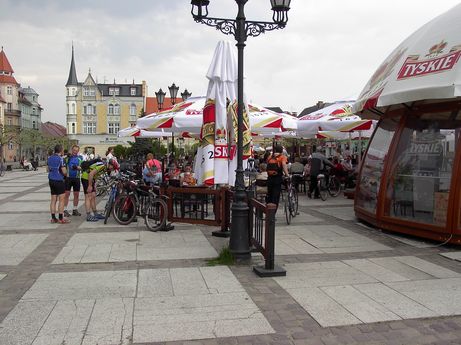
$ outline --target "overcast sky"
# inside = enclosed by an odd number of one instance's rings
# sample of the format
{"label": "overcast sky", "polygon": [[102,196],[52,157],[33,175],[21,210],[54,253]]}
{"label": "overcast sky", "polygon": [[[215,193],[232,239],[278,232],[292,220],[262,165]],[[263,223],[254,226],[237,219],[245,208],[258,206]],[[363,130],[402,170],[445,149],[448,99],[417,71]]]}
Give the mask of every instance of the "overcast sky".
{"label": "overcast sky", "polygon": [[[99,81],[136,82],[147,81],[150,97],[161,87],[164,91],[174,81],[180,88],[181,93],[186,87],[194,96],[205,95],[207,86],[206,73],[217,41],[225,39],[233,41],[233,37],[224,35],[212,28],[194,22],[190,13],[190,1],[186,0],[109,0],[0,0],[0,41],[13,67],[17,81],[24,87],[31,86],[40,94],[40,102],[44,108],[43,121],[52,121],[65,124],[65,85],[69,70],[72,40],[74,42],[77,74],[80,82],[84,80],[90,67],[94,77]],[[424,1],[418,0],[293,0],[286,29],[269,32],[257,38],[249,38],[245,50],[246,92],[250,101],[265,106],[279,106],[288,111],[301,111],[319,100],[328,101],[351,99],[358,95],[374,71],[399,43],[426,22],[457,4],[455,0]],[[247,20],[271,20],[270,0],[249,0],[246,6]],[[235,18],[237,7],[234,0],[210,0],[209,16]]]}

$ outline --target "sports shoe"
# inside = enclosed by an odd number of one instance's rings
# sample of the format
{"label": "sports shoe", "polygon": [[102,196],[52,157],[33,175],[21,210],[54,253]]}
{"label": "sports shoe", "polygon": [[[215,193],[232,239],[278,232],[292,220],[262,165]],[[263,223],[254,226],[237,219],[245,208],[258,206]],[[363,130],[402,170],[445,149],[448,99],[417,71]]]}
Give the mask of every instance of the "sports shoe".
{"label": "sports shoe", "polygon": [[99,220],[100,219],[95,216],[89,215],[88,215],[86,219],[86,221],[91,222],[95,222]]}
{"label": "sports shoe", "polygon": [[58,223],[61,224],[67,224],[71,222],[68,218],[64,218],[62,219],[58,219]]}
{"label": "sports shoe", "polygon": [[79,211],[75,209],[72,211],[72,216],[81,216],[81,213],[77,212]]}
{"label": "sports shoe", "polygon": [[69,217],[72,215],[66,210],[65,209],[63,213],[64,217]]}
{"label": "sports shoe", "polygon": [[58,219],[52,218],[50,222],[54,224],[54,223],[58,223]]}
{"label": "sports shoe", "polygon": [[105,216],[99,213],[97,213],[95,212],[94,216],[98,219],[105,219]]}

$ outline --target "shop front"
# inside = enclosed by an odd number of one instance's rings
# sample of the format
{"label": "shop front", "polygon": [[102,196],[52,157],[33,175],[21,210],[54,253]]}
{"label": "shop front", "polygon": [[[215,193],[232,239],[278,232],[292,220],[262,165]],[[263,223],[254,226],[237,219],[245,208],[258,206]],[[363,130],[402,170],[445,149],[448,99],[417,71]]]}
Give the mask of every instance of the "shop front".
{"label": "shop front", "polygon": [[461,103],[448,103],[437,107],[421,105],[412,110],[404,109],[386,115],[381,119],[369,145],[361,169],[355,197],[355,211],[358,217],[382,228],[443,241],[448,240],[453,243],[461,243],[460,211],[461,193],[459,184],[461,168],[460,164],[461,156],[460,136],[461,130]]}

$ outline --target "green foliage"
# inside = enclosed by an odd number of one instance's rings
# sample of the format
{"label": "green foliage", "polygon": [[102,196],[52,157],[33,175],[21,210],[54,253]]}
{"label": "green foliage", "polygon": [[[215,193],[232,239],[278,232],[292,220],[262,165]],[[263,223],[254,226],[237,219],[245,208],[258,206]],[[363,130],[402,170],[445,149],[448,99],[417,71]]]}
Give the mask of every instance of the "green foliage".
{"label": "green foliage", "polygon": [[124,146],[119,144],[114,147],[114,155],[119,158],[126,157],[126,153],[128,149],[128,148]]}
{"label": "green foliage", "polygon": [[130,157],[134,159],[143,158],[149,153],[153,151],[153,146],[152,139],[150,138],[140,138],[136,137],[134,142],[130,142],[130,147],[127,148],[125,153],[127,157]]}
{"label": "green foliage", "polygon": [[225,265],[230,266],[228,265],[232,265],[236,262],[234,258],[228,247],[223,247],[220,252],[219,256],[216,258],[207,261],[208,266]]}

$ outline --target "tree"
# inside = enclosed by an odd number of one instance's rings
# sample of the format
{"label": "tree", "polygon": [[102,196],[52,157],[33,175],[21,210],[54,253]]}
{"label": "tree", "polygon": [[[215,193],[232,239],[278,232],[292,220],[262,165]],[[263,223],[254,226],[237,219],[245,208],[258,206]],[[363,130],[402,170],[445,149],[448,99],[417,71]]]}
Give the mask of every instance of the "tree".
{"label": "tree", "polygon": [[153,146],[152,139],[150,138],[140,138],[136,137],[135,142],[131,142],[129,143],[130,147],[126,149],[126,156],[131,158],[132,159],[136,160],[143,159],[147,154],[148,153],[152,153],[153,151]]}
{"label": "tree", "polygon": [[124,158],[126,157],[126,153],[128,148],[124,147],[124,146],[119,144],[114,147],[114,155],[119,158]]}
{"label": "tree", "polygon": [[3,161],[4,157],[3,156],[4,149],[3,151],[4,145],[6,145],[11,141],[15,141],[15,139],[17,135],[17,129],[13,128],[14,127],[0,125],[0,157]]}

